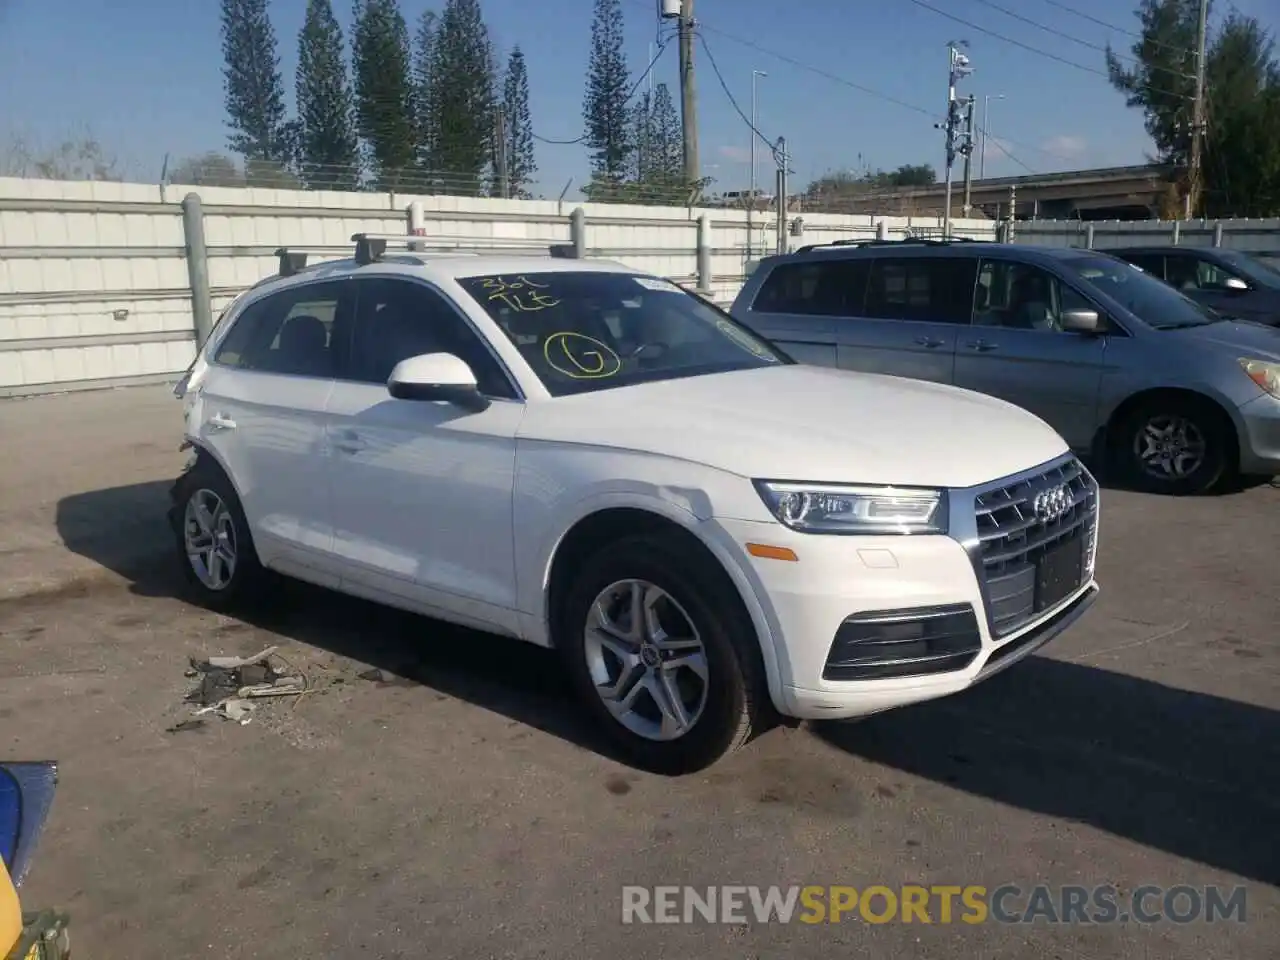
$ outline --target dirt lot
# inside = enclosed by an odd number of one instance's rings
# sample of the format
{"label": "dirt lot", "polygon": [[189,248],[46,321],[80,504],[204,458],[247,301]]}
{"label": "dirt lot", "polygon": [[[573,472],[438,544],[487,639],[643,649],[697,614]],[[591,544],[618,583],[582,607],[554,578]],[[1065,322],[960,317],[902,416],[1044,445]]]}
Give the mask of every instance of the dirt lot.
{"label": "dirt lot", "polygon": [[[1279,491],[1268,486],[1217,499],[1174,501],[1108,491],[1103,498],[1102,598],[1080,626],[1035,657],[971,693],[853,725],[775,731],[708,774],[675,781],[638,774],[608,757],[572,707],[553,660],[542,652],[301,588],[288,588],[272,612],[248,623],[217,617],[182,600],[162,518],[167,483],[178,464],[179,407],[163,390],[139,389],[0,404],[0,756],[60,760],[61,788],[24,899],[69,908],[83,958],[186,956],[289,958],[361,955],[373,957],[821,957],[1272,959],[1280,954],[1280,688]],[[880,924],[624,926],[620,921],[623,884],[1071,884],[1248,885],[1247,923],[1123,925]],[[248,727],[214,720],[172,732],[184,719],[189,655],[254,652],[271,642],[307,674],[315,693],[262,708]]]}

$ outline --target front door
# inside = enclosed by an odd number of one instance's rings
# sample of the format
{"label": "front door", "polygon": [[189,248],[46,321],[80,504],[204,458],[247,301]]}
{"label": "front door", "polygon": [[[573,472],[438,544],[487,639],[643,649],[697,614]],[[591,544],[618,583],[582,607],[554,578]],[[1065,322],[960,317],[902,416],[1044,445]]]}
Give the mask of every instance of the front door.
{"label": "front door", "polygon": [[239,495],[262,562],[331,586],[333,532],[325,464],[325,411],[346,337],[350,283],[340,280],[297,285],[250,302],[221,343],[200,386],[202,422],[196,426],[201,443],[210,449],[228,470]]}
{"label": "front door", "polygon": [[1096,309],[1083,296],[1051,274],[1035,265],[984,258],[981,263],[975,295],[972,326],[961,329],[955,358],[955,385],[1007,400],[1035,414],[1059,432],[1072,448],[1082,452],[1090,449],[1097,426],[1098,399],[1106,350],[1106,337],[1062,331],[1058,317],[1066,309]]}
{"label": "front door", "polygon": [[[463,315],[439,291],[418,280],[376,275],[356,280],[357,306],[350,366],[334,389],[328,405],[327,440],[331,454],[336,551],[343,565],[343,585],[368,595],[389,594],[457,622],[517,633],[512,519],[516,432],[525,409],[510,379]],[[471,366],[482,391],[494,401],[481,413],[446,403],[392,399],[385,384],[395,365],[408,357],[437,352],[455,353]]]}
{"label": "front door", "polygon": [[877,257],[871,261],[865,304],[855,317],[838,321],[836,330],[840,368],[892,375],[947,384],[953,383],[957,333],[968,320],[976,266],[975,258],[947,256]]}

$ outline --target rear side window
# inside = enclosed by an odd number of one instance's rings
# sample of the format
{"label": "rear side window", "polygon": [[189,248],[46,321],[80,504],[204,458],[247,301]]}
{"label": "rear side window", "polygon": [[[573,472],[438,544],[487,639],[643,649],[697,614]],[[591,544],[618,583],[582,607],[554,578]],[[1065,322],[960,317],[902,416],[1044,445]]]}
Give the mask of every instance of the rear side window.
{"label": "rear side window", "polygon": [[921,258],[877,258],[872,265],[867,296],[866,315],[873,318],[945,323],[968,324],[977,268],[977,259],[952,257]]}
{"label": "rear side window", "polygon": [[856,316],[862,313],[870,262],[865,259],[833,259],[829,261],[788,263],[777,266],[765,280],[752,306],[753,312],[774,314]]}
{"label": "rear side window", "polygon": [[333,377],[337,368],[340,337],[333,336],[341,296],[347,285],[340,281],[295,287],[257,300],[242,312],[218,348],[214,358],[216,363],[248,370],[325,378]]}

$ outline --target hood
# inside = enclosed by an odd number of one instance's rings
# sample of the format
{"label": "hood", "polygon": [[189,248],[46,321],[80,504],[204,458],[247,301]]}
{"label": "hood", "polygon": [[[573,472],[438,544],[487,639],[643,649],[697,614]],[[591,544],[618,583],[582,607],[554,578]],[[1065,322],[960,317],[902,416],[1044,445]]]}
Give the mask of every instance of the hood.
{"label": "hood", "polygon": [[1003,401],[961,389],[926,382],[805,365],[788,365],[634,385],[530,403],[520,429],[521,439],[602,446],[680,458],[751,478],[829,482],[963,487],[983,483],[1029,469],[1066,452],[1068,446],[1056,432],[1037,417]]}
{"label": "hood", "polygon": [[1162,336],[1183,338],[1195,342],[1197,349],[1209,346],[1231,353],[1233,357],[1245,355],[1259,359],[1280,362],[1280,329],[1264,324],[1247,321],[1225,321],[1205,325],[1157,331]]}

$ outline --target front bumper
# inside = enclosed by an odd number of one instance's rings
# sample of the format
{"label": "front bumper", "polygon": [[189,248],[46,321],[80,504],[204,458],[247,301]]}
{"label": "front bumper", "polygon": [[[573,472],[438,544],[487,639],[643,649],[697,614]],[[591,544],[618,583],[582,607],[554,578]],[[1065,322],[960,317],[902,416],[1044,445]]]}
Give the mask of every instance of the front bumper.
{"label": "front bumper", "polygon": [[[1045,608],[1010,621],[1008,599],[989,598],[988,575],[978,575],[984,564],[974,514],[974,491],[952,491],[951,535],[866,537],[806,535],[772,522],[729,520],[711,521],[722,546],[740,560],[762,622],[761,634],[771,647],[765,656],[774,666],[770,687],[776,707],[785,715],[801,719],[850,719],[958,692],[1018,662],[1075,623],[1096,598],[1099,589],[1093,576],[1097,531],[1096,498],[1083,565],[1062,586],[1072,588],[1057,602],[1035,589]],[[750,555],[745,545],[755,543],[790,549],[796,560],[766,559]],[[1027,476],[1044,475],[1042,467]],[[1050,465],[1050,474],[1064,465]]]}
{"label": "front bumper", "polygon": [[1244,475],[1280,476],[1280,400],[1265,394],[1246,403],[1239,408],[1242,429],[1240,436],[1240,470]]}

